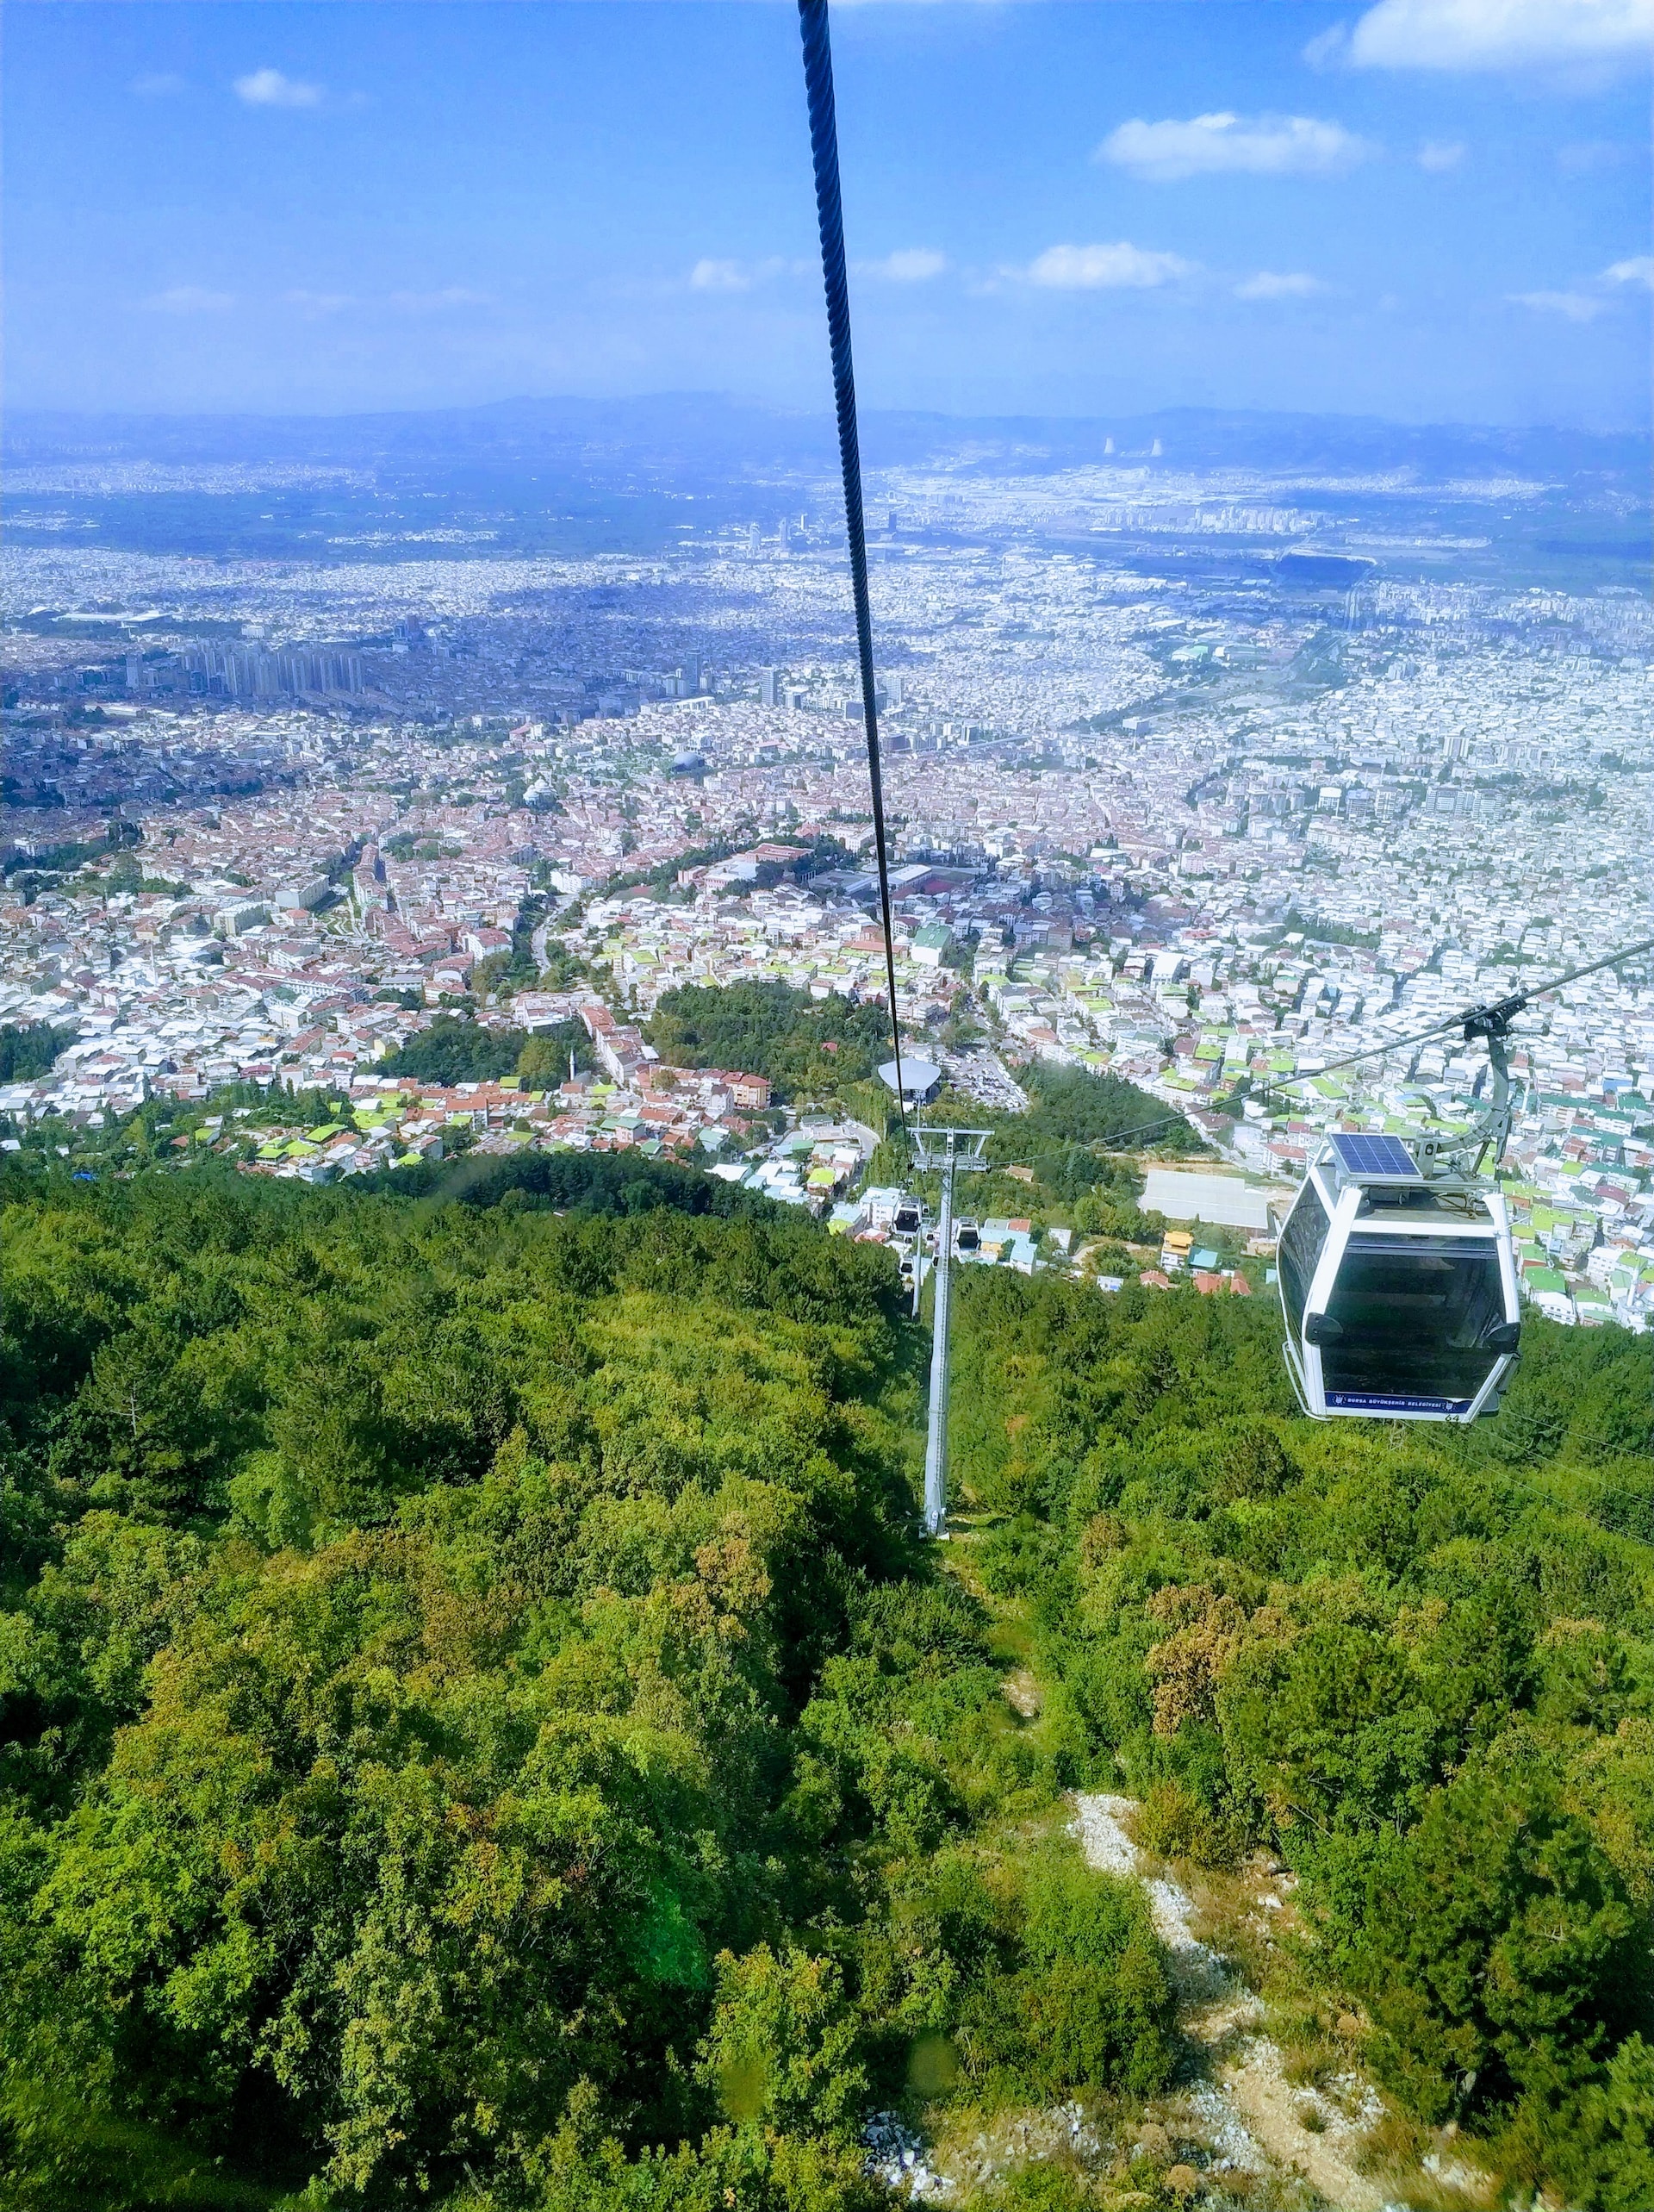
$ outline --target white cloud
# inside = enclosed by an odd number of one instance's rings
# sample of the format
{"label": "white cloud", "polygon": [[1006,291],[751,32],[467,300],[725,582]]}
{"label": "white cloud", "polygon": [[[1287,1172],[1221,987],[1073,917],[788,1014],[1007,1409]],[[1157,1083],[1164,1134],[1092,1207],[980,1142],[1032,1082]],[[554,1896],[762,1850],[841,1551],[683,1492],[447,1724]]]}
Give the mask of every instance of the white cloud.
{"label": "white cloud", "polygon": [[394,313],[416,315],[437,314],[494,304],[492,296],[467,288],[456,286],[425,291],[399,290],[382,296],[360,296],[300,288],[289,289],[281,296],[281,303],[311,321],[353,311],[379,312],[387,309]]}
{"label": "white cloud", "polygon": [[1558,169],[1565,176],[1583,175],[1624,165],[1632,156],[1632,149],[1627,146],[1607,140],[1595,140],[1569,143],[1558,147],[1556,159]]}
{"label": "white cloud", "polygon": [[1097,148],[1094,159],[1112,164],[1148,181],[1165,182],[1219,173],[1325,175],[1346,171],[1371,151],[1363,140],[1337,123],[1302,116],[1263,116],[1249,119],[1222,110],[1181,121],[1147,122],[1138,118],[1121,124]]}
{"label": "white cloud", "polygon": [[691,270],[688,281],[692,290],[713,293],[743,293],[782,275],[807,274],[814,264],[773,255],[754,262],[743,262],[737,259],[704,257]]}
{"label": "white cloud", "polygon": [[142,304],[154,311],[182,315],[223,313],[236,304],[234,294],[192,284],[181,284],[170,287],[147,298]]}
{"label": "white cloud", "polygon": [[313,319],[340,312],[356,306],[358,302],[353,296],[320,292],[302,289],[292,289],[283,295],[283,303],[294,308],[307,317]]}
{"label": "white cloud", "polygon": [[1417,159],[1420,167],[1429,173],[1444,173],[1458,168],[1464,161],[1467,149],[1462,141],[1426,141],[1420,148]]}
{"label": "white cloud", "polygon": [[1306,273],[1279,273],[1264,271],[1235,284],[1234,296],[1241,300],[1261,301],[1310,297],[1322,293],[1326,288],[1318,279]]}
{"label": "white cloud", "polygon": [[1552,314],[1582,325],[1593,321],[1615,306],[1613,287],[1629,285],[1654,289],[1654,254],[1626,258],[1609,265],[1597,277],[1576,280],[1575,285],[1566,290],[1542,290],[1508,296],[1514,302],[1541,313]]}
{"label": "white cloud", "polygon": [[395,291],[388,296],[388,305],[399,311],[417,314],[441,313],[462,308],[492,305],[492,296],[463,287],[452,286],[424,292],[404,290]]}
{"label": "white cloud", "polygon": [[1537,312],[1557,315],[1570,321],[1586,323],[1595,320],[1604,309],[1601,299],[1573,291],[1539,290],[1509,296],[1514,303],[1520,304]]}
{"label": "white cloud", "polygon": [[290,78],[274,67],[264,67],[234,79],[233,89],[239,98],[248,105],[299,109],[313,109],[322,104],[323,87]]}
{"label": "white cloud", "polygon": [[1342,59],[1357,66],[1473,71],[1600,63],[1626,59],[1654,46],[1654,0],[1377,0],[1333,49],[1328,34],[1305,51],[1311,59]]}
{"label": "white cloud", "polygon": [[899,249],[878,260],[857,264],[858,273],[897,283],[919,283],[928,281],[943,273],[948,266],[948,257],[938,250],[922,248]]}
{"label": "white cloud", "polygon": [[173,72],[146,72],[132,80],[129,89],[135,96],[146,98],[158,98],[175,96],[187,90],[186,79]]}
{"label": "white cloud", "polygon": [[1192,272],[1194,265],[1172,252],[1144,250],[1123,241],[1111,244],[1057,245],[1046,249],[1024,270],[1008,270],[1002,273],[1022,277],[1035,285],[1056,290],[1152,289]]}
{"label": "white cloud", "polygon": [[692,288],[700,290],[716,292],[740,292],[751,289],[753,278],[742,265],[733,259],[701,258],[691,271],[689,280]]}

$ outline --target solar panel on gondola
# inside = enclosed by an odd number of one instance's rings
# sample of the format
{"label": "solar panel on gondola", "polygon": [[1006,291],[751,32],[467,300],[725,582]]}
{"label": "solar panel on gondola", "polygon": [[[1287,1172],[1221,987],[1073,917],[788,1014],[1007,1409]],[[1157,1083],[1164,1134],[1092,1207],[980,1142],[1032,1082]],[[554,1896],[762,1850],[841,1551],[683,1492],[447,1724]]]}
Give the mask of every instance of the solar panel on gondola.
{"label": "solar panel on gondola", "polygon": [[1401,1176],[1416,1180],[1419,1172],[1414,1155],[1404,1143],[1393,1136],[1338,1132],[1328,1139],[1339,1160],[1346,1169],[1358,1174],[1384,1176]]}

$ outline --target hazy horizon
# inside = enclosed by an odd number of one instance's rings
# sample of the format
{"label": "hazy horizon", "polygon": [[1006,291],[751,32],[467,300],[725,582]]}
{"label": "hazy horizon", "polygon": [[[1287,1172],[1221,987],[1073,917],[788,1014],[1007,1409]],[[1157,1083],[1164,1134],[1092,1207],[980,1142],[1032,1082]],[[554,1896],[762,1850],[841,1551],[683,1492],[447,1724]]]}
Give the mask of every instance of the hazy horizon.
{"label": "hazy horizon", "polygon": [[[266,422],[344,422],[385,418],[408,420],[564,407],[644,407],[679,402],[717,402],[755,416],[831,424],[831,408],[824,404],[785,404],[733,388],[708,385],[608,392],[573,389],[506,391],[493,396],[444,404],[420,403],[190,408],[13,406],[5,411],[9,426],[50,421]],[[861,408],[862,421],[889,418],[958,424],[1143,425],[1175,418],[1226,418],[1253,422],[1349,424],[1419,432],[1435,431],[1540,435],[1553,432],[1595,439],[1649,439],[1654,419],[1620,424],[1585,424],[1558,417],[1508,421],[1482,417],[1390,414],[1371,409],[1170,403],[1128,410],[1013,408],[983,410],[935,406]]]}

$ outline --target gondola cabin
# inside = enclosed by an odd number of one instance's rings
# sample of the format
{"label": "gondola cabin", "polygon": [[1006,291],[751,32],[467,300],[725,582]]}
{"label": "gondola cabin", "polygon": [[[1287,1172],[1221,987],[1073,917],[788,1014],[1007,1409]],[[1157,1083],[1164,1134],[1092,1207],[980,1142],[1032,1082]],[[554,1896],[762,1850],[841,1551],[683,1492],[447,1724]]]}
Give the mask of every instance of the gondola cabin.
{"label": "gondola cabin", "polygon": [[1312,1418],[1351,1417],[1466,1422],[1495,1411],[1514,1365],[1520,1334],[1517,1278],[1505,1202],[1494,1186],[1459,1174],[1433,1172],[1428,1139],[1414,1150],[1396,1137],[1338,1134],[1329,1137],[1312,1162],[1278,1240],[1278,1276],[1286,1327],[1285,1361],[1301,1405]]}

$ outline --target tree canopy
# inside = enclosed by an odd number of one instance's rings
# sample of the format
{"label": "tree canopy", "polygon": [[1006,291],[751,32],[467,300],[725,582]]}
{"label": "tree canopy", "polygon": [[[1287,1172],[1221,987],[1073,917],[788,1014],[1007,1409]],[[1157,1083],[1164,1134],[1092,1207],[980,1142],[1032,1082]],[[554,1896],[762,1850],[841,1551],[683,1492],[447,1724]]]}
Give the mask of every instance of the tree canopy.
{"label": "tree canopy", "polygon": [[[1477,2134],[1510,2187],[1607,2212],[1654,2202],[1654,1480],[1647,1342],[1533,1321],[1501,1418],[1471,1431],[1309,1424],[1291,1410],[1265,1302],[962,1271],[951,1435],[967,1523],[952,1550],[920,1542],[916,1506],[924,1350],[890,1256],[682,1168],[574,1154],[403,1171],[394,1189],[267,1182],[209,1165],[90,1181],[19,1154],[0,1167],[0,2200],[29,2212],[145,2212],[155,2205],[370,2212],[422,2199],[449,2212],[873,2212],[856,2136],[868,2111],[1141,2100],[1172,2084],[1182,2062],[1172,1976],[1141,1888],[1081,1862],[1060,1801],[1074,1785],[1130,1789],[1148,1847],[1216,1869],[1264,1849],[1294,1871],[1296,1937],[1271,1970],[1306,2067],[1370,2066],[1402,2115]],[[988,2201],[1068,2207],[1091,2199],[1054,2167]],[[1045,1698],[1034,1717],[1006,1698],[1008,1623]]]}
{"label": "tree canopy", "polygon": [[77,1033],[72,1025],[54,1025],[44,1020],[27,1023],[0,1025],[0,1082],[26,1081],[49,1074],[59,1055],[73,1041]]}
{"label": "tree canopy", "polygon": [[614,1211],[555,1212],[520,1183],[472,1202],[242,1181],[211,1169],[87,1184],[12,1169],[3,1231],[8,1447],[0,1524],[0,2196],[24,2208],[447,2203],[457,2208],[752,2203],[813,2212],[867,2202],[855,2137],[867,2102],[900,2097],[918,2047],[941,2048],[970,2093],[1046,2094],[1164,2081],[1174,2053],[1170,1982],[1140,1899],[1057,1844],[1009,1872],[985,1854],[987,1826],[1047,1804],[1079,1774],[1061,1741],[1008,1720],[982,1610],[915,1540],[915,1354],[891,1257],[789,1218],[690,1213],[671,1201],[707,1178],[593,1184]]}
{"label": "tree canopy", "polygon": [[854,1004],[836,994],[820,1000],[784,983],[752,981],[727,986],[681,985],[662,994],[645,1032],[669,1066],[730,1069],[765,1076],[780,1100],[804,1100],[869,1076],[889,1050],[888,1011],[873,1003]]}
{"label": "tree canopy", "polygon": [[1469,2121],[1489,2135],[1513,2183],[1559,2182],[1571,2204],[1620,2209],[1654,2199],[1654,1553],[1646,1542],[1654,1492],[1654,1393],[1646,1339],[1525,1322],[1523,1362],[1501,1418],[1472,1430],[1309,1424],[1292,1416],[1265,1302],[1141,1292],[1101,1299],[1073,1285],[990,1274],[961,1285],[954,1394],[956,1466],[974,1499],[1004,1516],[980,1556],[989,1586],[1028,1595],[1041,1668],[1065,1685],[1087,1747],[1145,1800],[1144,1842],[1214,1866],[1262,1845],[1299,1874],[1309,2004],[1365,2023],[1365,2053],[1382,2081],[1421,2122]]}
{"label": "tree canopy", "polygon": [[1030,1096],[1029,1111],[1018,1123],[1028,1141],[1042,1146],[1101,1146],[1112,1150],[1136,1150],[1140,1144],[1180,1153],[1203,1150],[1203,1140],[1185,1118],[1126,1079],[1036,1061],[1023,1072],[1022,1080]]}
{"label": "tree canopy", "polygon": [[523,1030],[486,1027],[467,1016],[440,1011],[431,1023],[378,1063],[378,1073],[446,1087],[466,1081],[489,1081],[514,1072],[528,1037]]}

